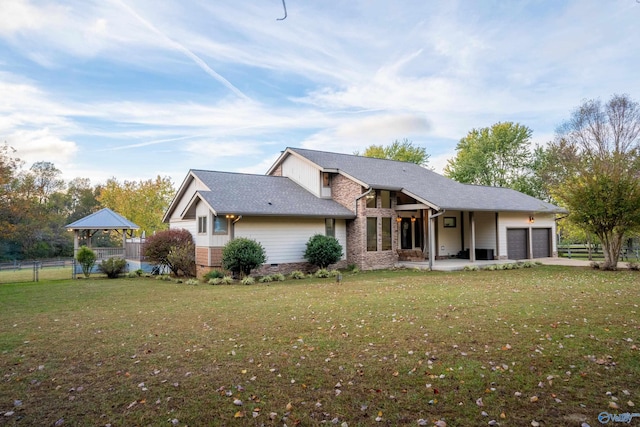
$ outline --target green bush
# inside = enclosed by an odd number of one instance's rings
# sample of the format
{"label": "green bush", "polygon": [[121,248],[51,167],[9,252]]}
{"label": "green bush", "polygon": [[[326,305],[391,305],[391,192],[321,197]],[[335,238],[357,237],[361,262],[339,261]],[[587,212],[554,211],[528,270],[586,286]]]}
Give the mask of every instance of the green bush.
{"label": "green bush", "polygon": [[231,276],[225,276],[221,278],[217,278],[209,279],[207,283],[211,285],[231,284],[235,281],[234,280]]}
{"label": "green bush", "polygon": [[315,273],[315,277],[320,278],[326,278],[330,277],[331,273],[326,269],[323,268],[318,270]]}
{"label": "green bush", "polygon": [[279,273],[276,273],[271,276],[274,281],[285,281],[286,279],[286,278],[283,274]]}
{"label": "green bush", "polygon": [[303,257],[310,263],[323,269],[340,260],[343,254],[343,250],[338,240],[333,237],[317,234],[310,238],[306,245],[306,249]]}
{"label": "green bush", "polygon": [[255,280],[254,278],[250,276],[247,276],[241,280],[241,283],[244,285],[251,285],[255,284]]}
{"label": "green bush", "polygon": [[98,270],[103,273],[107,275],[108,278],[112,279],[116,278],[125,271],[127,265],[126,260],[122,258],[115,257],[103,260],[98,266]]}
{"label": "green bush", "polygon": [[186,284],[189,285],[195,286],[199,285],[199,281],[196,279],[190,279],[186,281]]}
{"label": "green bush", "polygon": [[290,273],[290,278],[293,279],[302,279],[306,278],[306,274],[304,272],[297,270]]}
{"label": "green bush", "polygon": [[247,276],[251,270],[260,266],[266,261],[265,251],[261,244],[254,240],[246,238],[237,238],[227,243],[223,249],[222,254],[222,265],[225,270],[228,270],[237,275]]}
{"label": "green bush", "polygon": [[212,270],[208,272],[203,276],[206,281],[207,279],[207,281],[211,279],[222,278],[224,277],[224,273],[218,270]]}
{"label": "green bush", "polygon": [[195,250],[195,244],[192,242],[187,242],[181,245],[172,247],[167,256],[168,263],[173,266],[172,270],[176,275],[180,271],[184,276],[191,277],[196,277]]}
{"label": "green bush", "polygon": [[94,266],[96,261],[96,253],[86,246],[81,246],[77,253],[76,258],[82,269],[84,276],[88,278],[89,277]]}
{"label": "green bush", "polygon": [[262,276],[259,280],[260,283],[269,283],[273,281],[273,278],[269,275],[264,275],[266,276]]}

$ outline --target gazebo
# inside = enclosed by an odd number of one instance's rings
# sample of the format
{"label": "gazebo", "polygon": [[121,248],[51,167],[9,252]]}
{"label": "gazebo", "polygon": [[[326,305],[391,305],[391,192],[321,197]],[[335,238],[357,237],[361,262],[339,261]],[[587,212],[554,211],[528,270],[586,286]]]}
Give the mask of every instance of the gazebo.
{"label": "gazebo", "polygon": [[127,236],[132,237],[134,230],[138,230],[140,227],[108,208],[104,208],[96,212],[65,226],[67,229],[74,232],[74,258],[79,248],[79,242],[82,237],[86,237],[87,241],[87,246],[91,247],[91,239],[94,234],[100,230],[109,231],[114,230],[122,234],[122,247],[92,248],[96,255],[97,259],[102,259],[114,257],[126,258],[126,252]]}

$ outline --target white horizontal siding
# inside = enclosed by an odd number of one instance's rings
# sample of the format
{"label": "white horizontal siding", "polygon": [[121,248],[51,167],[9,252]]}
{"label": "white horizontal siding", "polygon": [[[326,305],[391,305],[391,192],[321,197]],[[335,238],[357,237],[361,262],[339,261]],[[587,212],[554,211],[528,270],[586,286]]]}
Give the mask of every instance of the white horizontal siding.
{"label": "white horizontal siding", "polygon": [[197,222],[194,220],[185,220],[183,221],[177,220],[170,222],[169,227],[171,229],[185,229],[187,230],[195,237],[197,230]]}
{"label": "white horizontal siding", "polygon": [[313,194],[317,197],[321,197],[320,191],[321,187],[321,171],[308,162],[301,159],[295,156],[289,155],[284,161],[282,165],[282,175],[291,179]]}
{"label": "white horizontal siding", "polygon": [[493,249],[495,255],[496,249],[496,229],[495,212],[475,212],[475,225],[476,237],[475,241],[477,249]]}
{"label": "white horizontal siding", "polygon": [[[437,218],[438,222],[438,229],[437,233],[438,243],[438,249],[436,253],[441,256],[457,255],[457,253],[463,249],[461,246],[461,230],[460,211],[448,211],[444,214]],[[444,227],[444,217],[452,217],[456,218],[456,227]]]}
{"label": "white horizontal siding", "polygon": [[[299,262],[304,262],[304,254],[309,238],[316,234],[325,234],[325,224],[324,219],[250,217],[245,217],[236,223],[234,231],[236,238],[243,237],[256,240],[264,246],[267,256],[266,264],[275,264]],[[336,220],[336,237],[342,246],[344,260],[346,255],[346,226],[344,220]]]}
{"label": "white horizontal siding", "polygon": [[203,190],[207,190],[207,187],[198,180],[196,179],[190,179],[188,183],[186,184],[186,188],[181,199],[179,201],[172,213],[172,217],[168,219],[172,222],[175,220],[179,220],[180,218],[196,191]]}

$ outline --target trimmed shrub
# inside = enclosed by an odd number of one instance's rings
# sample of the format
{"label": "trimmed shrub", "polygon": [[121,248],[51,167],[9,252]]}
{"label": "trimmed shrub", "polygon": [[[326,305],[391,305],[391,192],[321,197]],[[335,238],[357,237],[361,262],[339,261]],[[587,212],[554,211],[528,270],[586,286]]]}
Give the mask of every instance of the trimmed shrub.
{"label": "trimmed shrub", "polygon": [[331,273],[326,269],[323,268],[318,270],[315,273],[315,277],[320,278],[326,278],[330,277]]}
{"label": "trimmed shrub", "polygon": [[174,274],[178,274],[180,271],[184,276],[191,277],[196,277],[195,250],[195,244],[192,242],[187,242],[182,245],[172,247],[167,256],[167,260],[173,267]]}
{"label": "trimmed shrub", "polygon": [[80,265],[83,273],[86,278],[89,277],[94,266],[96,261],[96,253],[86,246],[79,247],[76,257],[76,259]]}
{"label": "trimmed shrub", "polygon": [[286,279],[286,278],[283,274],[279,273],[276,273],[272,275],[271,276],[274,282],[275,281],[285,281]]}
{"label": "trimmed shrub", "polygon": [[225,276],[221,278],[216,278],[210,279],[207,283],[211,285],[216,285],[231,284],[235,281],[234,280],[231,276]]}
{"label": "trimmed shrub", "polygon": [[241,284],[246,285],[251,285],[255,284],[255,280],[254,278],[250,276],[247,276],[241,280]]}
{"label": "trimmed shrub", "polygon": [[273,279],[270,275],[267,275],[260,277],[259,282],[262,283],[269,283],[273,281]]}
{"label": "trimmed shrub", "polygon": [[[180,271],[187,275],[195,271],[195,249],[192,235],[187,229],[171,229],[160,231],[147,238],[144,247],[144,254],[150,262],[158,265],[167,267],[174,275],[179,275]],[[191,260],[188,255],[189,250],[192,252],[193,264],[191,264]]]}
{"label": "trimmed shrub", "polygon": [[207,281],[211,279],[222,278],[224,277],[224,273],[218,270],[211,270],[202,277]]}
{"label": "trimmed shrub", "polygon": [[115,257],[103,260],[98,266],[98,270],[103,273],[107,275],[108,278],[112,279],[116,278],[125,271],[126,267],[126,260],[122,258]]}
{"label": "trimmed shrub", "polygon": [[326,268],[330,265],[335,263],[340,260],[343,254],[343,250],[338,240],[333,237],[317,234],[312,236],[306,244],[306,249],[303,257],[310,263],[322,269]]}
{"label": "trimmed shrub", "polygon": [[297,270],[290,273],[290,278],[293,279],[297,279],[297,280],[306,278],[306,274],[303,272],[299,270]]}
{"label": "trimmed shrub", "polygon": [[228,270],[237,275],[247,276],[251,270],[260,266],[265,263],[266,259],[265,251],[261,244],[254,240],[246,238],[238,238],[228,242],[223,249],[222,254],[222,265],[225,270]]}
{"label": "trimmed shrub", "polygon": [[224,284],[233,284],[234,282],[234,281],[233,277],[229,276],[225,276],[221,279],[220,280],[221,282],[219,283]]}

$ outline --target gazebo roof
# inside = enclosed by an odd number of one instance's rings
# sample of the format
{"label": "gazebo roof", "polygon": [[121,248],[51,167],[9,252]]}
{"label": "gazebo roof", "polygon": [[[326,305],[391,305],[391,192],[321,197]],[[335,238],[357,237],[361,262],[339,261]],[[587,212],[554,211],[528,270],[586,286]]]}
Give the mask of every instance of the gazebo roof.
{"label": "gazebo roof", "polygon": [[136,230],[140,228],[139,226],[133,223],[122,216],[107,208],[104,208],[96,212],[67,225],[66,228],[72,230],[97,230],[101,229],[108,230]]}

